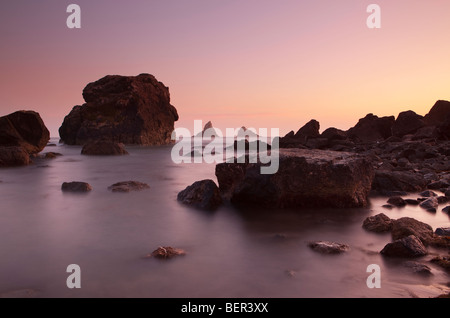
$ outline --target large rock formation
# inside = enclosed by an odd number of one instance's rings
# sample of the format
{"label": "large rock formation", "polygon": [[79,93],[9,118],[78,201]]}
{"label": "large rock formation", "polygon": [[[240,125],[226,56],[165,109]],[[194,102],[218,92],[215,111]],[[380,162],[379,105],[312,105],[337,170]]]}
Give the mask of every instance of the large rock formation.
{"label": "large rock formation", "polygon": [[282,138],[280,138],[280,148],[301,148],[307,144],[308,140],[312,138],[316,138],[320,137],[320,131],[319,133],[320,126],[319,122],[313,119],[300,128],[297,133],[291,132]]}
{"label": "large rock formation", "polygon": [[450,102],[448,101],[442,100],[438,100],[428,113],[424,118],[425,123],[428,125],[434,125],[434,126],[438,125],[442,123],[446,120],[447,116],[450,115]]}
{"label": "large rock formation", "polygon": [[40,152],[48,143],[50,136],[49,132],[39,114],[33,111],[18,111],[3,117],[0,117],[0,147],[20,147],[30,154],[35,154]]}
{"label": "large rock formation", "polygon": [[39,114],[33,111],[19,111],[0,118],[0,166],[11,166],[26,165],[30,163],[30,159],[29,156],[41,152],[48,142],[50,137],[49,132]]}
{"label": "large rock formation", "polygon": [[148,74],[141,74],[137,76],[126,76],[110,75],[87,85],[83,91],[83,96],[86,102],[83,106],[75,106],[65,118],[63,123],[59,130],[61,140],[70,145],[82,145],[89,141],[106,140],[125,144],[160,145],[171,143],[171,135],[174,129],[174,122],[178,120],[178,115],[175,107],[170,104],[170,98],[169,89],[152,75]]}
{"label": "large rock formation", "polygon": [[370,190],[374,173],[371,163],[359,155],[341,152],[299,149],[280,149],[279,154],[279,170],[274,174],[260,174],[261,163],[224,163],[216,165],[216,174],[222,195],[236,205],[244,205],[268,207],[358,207],[367,205],[368,201],[367,197]]}

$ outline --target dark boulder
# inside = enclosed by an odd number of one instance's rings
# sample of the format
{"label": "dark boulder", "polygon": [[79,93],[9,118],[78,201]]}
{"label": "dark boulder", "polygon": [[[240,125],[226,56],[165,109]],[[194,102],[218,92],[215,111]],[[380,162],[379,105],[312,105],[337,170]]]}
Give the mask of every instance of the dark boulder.
{"label": "dark boulder", "polygon": [[441,236],[450,236],[450,228],[437,228],[435,232],[436,235]]}
{"label": "dark boulder", "polygon": [[398,240],[404,238],[408,236],[413,235],[418,238],[422,241],[424,245],[430,245],[434,238],[434,233],[432,227],[429,225],[412,218],[404,217],[393,221],[392,230],[392,236],[393,240]]}
{"label": "dark boulder", "polygon": [[171,136],[174,129],[174,122],[178,120],[177,110],[170,103],[170,95],[167,87],[150,74],[141,74],[137,76],[126,76],[110,75],[87,85],[83,91],[83,96],[86,102],[83,106],[75,106],[65,118],[63,123],[59,130],[61,140],[67,144],[74,145],[82,145],[90,141],[106,140],[118,143],[148,145],[160,145],[172,143]]}
{"label": "dark boulder", "polygon": [[392,136],[392,129],[395,122],[395,116],[385,117],[379,117],[372,114],[368,114],[367,116],[359,120],[359,122],[353,127],[348,130],[348,135],[350,139],[360,142],[369,142],[382,141]]}
{"label": "dark boulder", "polygon": [[0,167],[25,166],[24,165],[29,165],[31,161],[30,158],[30,154],[21,147],[15,147],[0,147]]}
{"label": "dark boulder", "polygon": [[213,210],[222,204],[222,200],[219,189],[216,184],[213,180],[201,180],[203,181],[198,181],[193,184],[189,186],[178,194],[177,199],[184,204],[192,206],[198,208],[208,210]]}
{"label": "dark boulder", "polygon": [[423,119],[423,117],[417,114],[413,111],[406,111],[400,113],[395,121],[394,126],[393,124],[392,131],[394,136],[402,137],[408,134],[413,134],[426,125]]}
{"label": "dark boulder", "polygon": [[434,105],[429,112],[424,118],[424,120],[427,125],[431,125],[435,126],[440,124],[444,122],[446,119],[449,114],[450,116],[450,102],[448,101],[442,100],[438,100]]}
{"label": "dark boulder", "polygon": [[437,210],[435,210],[439,205],[437,197],[431,197],[426,200],[420,203],[420,207],[426,210],[430,210],[434,209],[435,212]]}
{"label": "dark boulder", "polygon": [[61,190],[64,192],[77,192],[79,193],[88,192],[92,190],[92,186],[87,183],[83,182],[64,182],[61,187]]}
{"label": "dark boulder", "polygon": [[303,147],[307,145],[308,140],[312,138],[316,138],[320,137],[320,126],[319,122],[315,120],[311,120],[297,131],[294,135],[293,132],[288,133],[288,134],[279,140],[279,144],[281,148],[292,148]]}
{"label": "dark boulder", "polygon": [[41,152],[47,144],[50,138],[50,134],[39,114],[33,111],[18,111],[6,116],[0,117],[0,147],[22,147],[29,155]]}
{"label": "dark boulder", "polygon": [[393,222],[392,221],[389,217],[382,213],[381,213],[374,216],[371,216],[365,219],[363,223],[363,228],[369,231],[380,233],[383,232],[387,232],[391,231]]}
{"label": "dark boulder", "polygon": [[166,247],[159,247],[154,251],[150,254],[147,255],[143,258],[153,258],[164,259],[168,259],[172,258],[176,256],[183,256],[187,253],[183,250],[178,248],[174,248],[169,246],[164,246]]}
{"label": "dark boulder", "polygon": [[427,250],[423,244],[418,238],[413,235],[411,235],[395,241],[386,245],[380,253],[386,256],[395,257],[418,257],[423,256],[428,254]]}
{"label": "dark boulder", "polygon": [[405,200],[399,196],[392,196],[394,197],[390,197],[387,202],[392,205],[394,206],[401,207],[405,206],[406,204]]}

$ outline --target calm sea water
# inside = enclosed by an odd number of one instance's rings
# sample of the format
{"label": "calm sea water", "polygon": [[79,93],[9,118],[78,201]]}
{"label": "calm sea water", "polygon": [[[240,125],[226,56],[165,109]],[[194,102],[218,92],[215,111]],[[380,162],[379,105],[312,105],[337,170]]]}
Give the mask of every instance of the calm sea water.
{"label": "calm sea water", "polygon": [[[33,290],[36,297],[214,297],[271,297],[432,297],[450,290],[448,274],[428,262],[433,254],[419,260],[432,268],[434,275],[427,277],[412,274],[402,264],[402,260],[385,259],[378,253],[391,239],[389,234],[377,234],[366,232],[361,226],[365,217],[382,212],[393,218],[409,216],[430,224],[433,228],[450,225],[449,217],[440,210],[434,215],[416,207],[387,210],[381,207],[387,198],[371,198],[371,206],[365,209],[264,211],[260,210],[240,211],[230,206],[223,206],[213,213],[196,210],[179,204],[176,199],[177,193],[195,181],[203,179],[215,179],[213,164],[173,164],[170,157],[171,147],[127,147],[130,156],[108,157],[89,157],[80,155],[81,147],[57,145],[43,150],[59,152],[64,156],[51,160],[38,160],[31,166],[0,170],[0,294],[26,289]],[[349,244],[351,248],[349,252],[341,255],[322,255],[310,250],[306,244],[313,240],[329,240]],[[188,255],[167,261],[141,258],[160,246],[172,246],[184,249]],[[149,190],[129,193],[112,193],[106,188],[114,183],[128,180],[142,181],[152,186]],[[94,188],[92,192],[84,195],[70,194],[61,192],[61,183],[71,181],[89,182]],[[378,264],[381,268],[382,289],[368,289],[366,268],[371,264]],[[81,268],[81,289],[68,289],[66,284],[68,264],[78,264]]]}

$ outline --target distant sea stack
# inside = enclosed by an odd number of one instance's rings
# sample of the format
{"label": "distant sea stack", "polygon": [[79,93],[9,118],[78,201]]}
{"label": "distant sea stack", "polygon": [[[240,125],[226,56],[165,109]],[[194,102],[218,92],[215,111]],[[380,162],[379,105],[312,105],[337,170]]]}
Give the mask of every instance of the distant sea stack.
{"label": "distant sea stack", "polygon": [[42,119],[38,113],[33,111],[18,111],[6,116],[0,117],[0,167],[11,166],[18,166],[30,164],[30,156],[41,152],[48,142],[50,138],[50,134]]}
{"label": "distant sea stack", "polygon": [[151,145],[162,145],[172,143],[171,135],[174,130],[174,123],[179,118],[176,108],[170,104],[170,98],[169,89],[152,75],[148,74],[141,74],[137,76],[130,76],[108,75],[95,82],[88,84],[83,91],[83,97],[86,103],[81,106],[75,106],[65,118],[63,123],[59,130],[61,141],[69,145],[83,145],[90,141],[108,141],[126,144]]}

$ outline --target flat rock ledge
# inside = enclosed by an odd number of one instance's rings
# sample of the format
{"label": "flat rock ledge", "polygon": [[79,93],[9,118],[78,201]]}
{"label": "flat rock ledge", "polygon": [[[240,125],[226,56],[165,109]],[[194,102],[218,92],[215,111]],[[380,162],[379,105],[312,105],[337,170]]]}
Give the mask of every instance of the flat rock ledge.
{"label": "flat rock ledge", "polygon": [[125,193],[133,191],[139,191],[151,188],[148,184],[136,181],[122,181],[124,182],[119,182],[114,184],[107,188],[113,192],[120,192]]}
{"label": "flat rock ledge", "polygon": [[237,205],[277,208],[322,207],[342,208],[363,207],[368,205],[368,196],[371,189],[374,171],[370,161],[366,158],[353,153],[320,150],[298,149],[280,149],[279,154],[279,170],[273,174],[261,174],[262,163],[221,163],[216,166],[216,174],[222,196]]}

